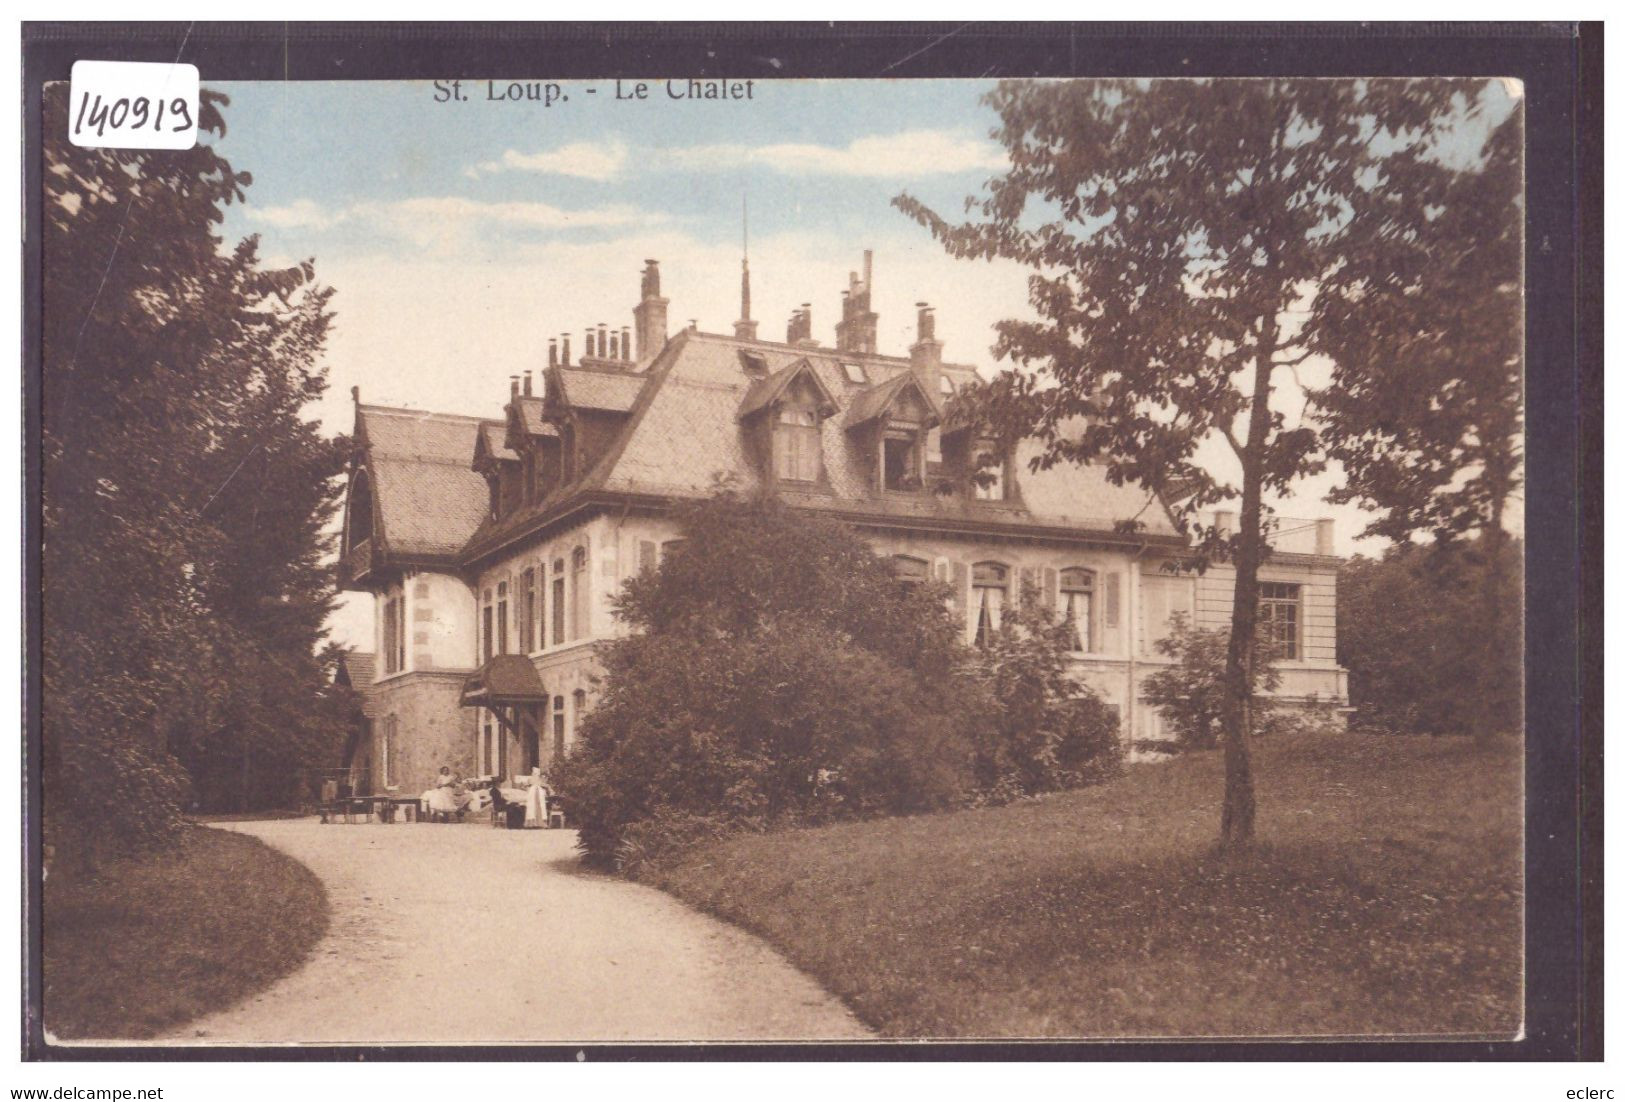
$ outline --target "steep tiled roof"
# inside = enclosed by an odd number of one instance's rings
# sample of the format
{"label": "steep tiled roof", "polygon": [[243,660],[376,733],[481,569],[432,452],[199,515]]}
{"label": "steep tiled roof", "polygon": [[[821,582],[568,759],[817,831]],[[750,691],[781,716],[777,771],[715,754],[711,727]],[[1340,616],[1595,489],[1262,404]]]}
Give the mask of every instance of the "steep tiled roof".
{"label": "steep tiled roof", "polygon": [[516,409],[520,428],[528,436],[549,436],[556,437],[558,433],[555,427],[543,419],[544,401],[542,397],[525,395],[515,400],[514,405]]}
{"label": "steep tiled roof", "polygon": [[630,410],[647,376],[628,372],[594,370],[571,368],[556,368],[548,375],[559,387],[563,401],[573,408],[625,412]]}
{"label": "steep tiled roof", "polygon": [[736,414],[737,419],[743,420],[780,398],[796,379],[805,371],[820,392],[820,401],[824,403],[824,415],[830,415],[840,406],[826,384],[810,367],[805,359],[800,359],[761,378],[753,380],[747,389]]}
{"label": "steep tiled roof", "polygon": [[[735,412],[754,382],[740,370],[738,350],[745,346],[765,357],[770,376],[805,359],[831,394],[843,393],[841,360],[860,359],[878,389],[911,370],[908,361],[892,357],[856,356],[831,349],[790,347],[687,331],[678,335],[652,368],[657,379],[634,412],[620,447],[597,466],[589,480],[595,489],[692,498],[710,494],[714,473],[732,473],[745,490],[759,485],[760,474],[748,457]],[[1136,518],[1148,534],[1171,537],[1176,534],[1165,510],[1139,488],[1109,484],[1102,469],[1065,465],[1033,473],[1026,464],[1040,450],[1036,441],[1023,442],[1015,456],[1020,502],[993,503],[937,494],[876,494],[863,463],[846,436],[842,416],[824,420],[823,451],[828,488],[801,493],[780,488],[785,499],[853,515],[951,523],[983,521],[1110,533],[1117,521]],[[942,370],[957,386],[974,379],[974,369],[949,363]]]}
{"label": "steep tiled roof", "polygon": [[469,468],[481,422],[480,418],[362,405],[356,406],[357,436],[362,441],[378,507],[383,540],[392,554],[453,555],[461,549],[488,511],[487,487],[482,477]]}
{"label": "steep tiled roof", "polygon": [[517,462],[519,458],[518,454],[508,447],[505,441],[506,427],[502,422],[482,421],[480,425],[480,435],[487,455],[498,461],[510,461]]}
{"label": "steep tiled roof", "polygon": [[854,428],[873,420],[885,412],[899,392],[910,386],[914,387],[930,408],[934,419],[929,424],[941,423],[941,402],[907,372],[899,372],[888,381],[871,385],[853,394],[844,417],[844,428]]}
{"label": "steep tiled roof", "polygon": [[335,674],[335,682],[349,685],[360,696],[363,713],[371,718],[375,718],[379,712],[375,683],[376,657],[374,653],[351,650],[343,653],[339,660],[339,668]]}
{"label": "steep tiled roof", "polygon": [[[912,367],[905,359],[772,344],[686,330],[677,333],[644,373],[624,376],[571,370],[563,388],[574,388],[577,375],[589,375],[636,395],[616,442],[574,483],[560,487],[546,500],[526,506],[500,519],[486,518],[470,538],[464,555],[476,559],[597,493],[692,499],[711,494],[716,474],[732,475],[738,488],[747,492],[760,485],[762,474],[746,449],[747,426],[740,424],[739,412],[781,388],[804,364],[838,405],[883,405],[904,386]],[[1114,534],[1117,522],[1134,518],[1150,538],[1178,539],[1166,510],[1140,488],[1111,485],[1102,469],[1063,464],[1046,471],[1032,472],[1027,463],[1041,451],[1036,441],[1023,441],[1014,457],[1019,500],[995,503],[930,492],[907,494],[876,492],[866,460],[846,433],[846,416],[839,411],[823,420],[824,484],[806,491],[780,486],[779,495],[793,503],[841,514],[857,521],[895,521],[969,531],[1000,524],[1030,534],[1061,531]],[[841,361],[861,361],[872,384],[860,390],[846,385]],[[741,368],[741,348],[763,357],[769,375],[754,379]],[[957,388],[976,378],[973,367],[945,363],[941,371]],[[471,514],[484,514],[485,487],[470,490]]]}

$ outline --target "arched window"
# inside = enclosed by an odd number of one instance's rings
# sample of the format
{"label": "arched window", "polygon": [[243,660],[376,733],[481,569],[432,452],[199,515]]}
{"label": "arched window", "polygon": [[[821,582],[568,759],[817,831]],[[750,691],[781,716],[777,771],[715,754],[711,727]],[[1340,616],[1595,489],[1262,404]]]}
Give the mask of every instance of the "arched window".
{"label": "arched window", "polygon": [[894,555],[891,560],[894,573],[899,580],[909,585],[920,584],[930,579],[930,564],[924,560],[904,555]]}
{"label": "arched window", "polygon": [[1060,577],[1061,610],[1071,630],[1074,651],[1093,652],[1093,622],[1095,579],[1093,571],[1084,568],[1074,567],[1061,570]]}
{"label": "arched window", "polygon": [[1002,610],[1008,596],[1009,567],[995,562],[983,562],[972,565],[972,600],[970,612],[975,619],[974,643],[978,647],[985,647],[991,644],[994,635],[1002,626]]}

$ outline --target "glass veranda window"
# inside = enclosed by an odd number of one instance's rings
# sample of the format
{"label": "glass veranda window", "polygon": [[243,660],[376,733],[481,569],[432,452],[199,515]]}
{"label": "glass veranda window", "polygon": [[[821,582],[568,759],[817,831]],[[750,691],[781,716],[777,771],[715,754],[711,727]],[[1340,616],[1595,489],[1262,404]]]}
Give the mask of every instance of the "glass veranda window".
{"label": "glass veranda window", "polygon": [[1279,657],[1288,660],[1298,660],[1300,656],[1299,622],[1300,618],[1300,586],[1288,583],[1261,582],[1259,606],[1260,636],[1274,642],[1280,651]]}

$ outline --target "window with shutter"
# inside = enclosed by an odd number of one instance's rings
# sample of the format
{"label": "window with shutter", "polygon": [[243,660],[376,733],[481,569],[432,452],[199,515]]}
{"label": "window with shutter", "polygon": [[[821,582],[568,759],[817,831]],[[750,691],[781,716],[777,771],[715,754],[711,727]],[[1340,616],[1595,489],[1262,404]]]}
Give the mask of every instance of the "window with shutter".
{"label": "window with shutter", "polygon": [[1088,569],[1074,567],[1060,571],[1059,585],[1062,602],[1062,614],[1071,631],[1073,650],[1083,652],[1091,652],[1095,650],[1094,614],[1095,574]]}

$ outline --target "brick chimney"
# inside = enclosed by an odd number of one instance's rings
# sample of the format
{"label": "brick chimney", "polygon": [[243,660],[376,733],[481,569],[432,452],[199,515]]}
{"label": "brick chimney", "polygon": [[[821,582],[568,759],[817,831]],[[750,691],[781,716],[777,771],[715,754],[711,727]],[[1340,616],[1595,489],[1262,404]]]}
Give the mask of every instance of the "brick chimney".
{"label": "brick chimney", "polygon": [[842,299],[842,316],[836,327],[837,350],[873,354],[876,350],[877,340],[878,316],[871,308],[873,251],[865,249],[862,280],[856,272],[849,273],[849,286]]}
{"label": "brick chimney", "polygon": [[634,318],[637,337],[637,354],[640,361],[652,360],[663,349],[667,336],[667,309],[670,301],[660,295],[660,277],[657,259],[646,259],[641,282],[641,300],[634,310]]}
{"label": "brick chimney", "polygon": [[1334,543],[1334,520],[1330,518],[1320,518],[1315,521],[1315,554],[1323,556],[1331,556],[1335,554]]}
{"label": "brick chimney", "polygon": [[799,345],[811,340],[811,317],[810,304],[803,304],[800,308],[792,312],[787,328],[786,343],[793,345]]}
{"label": "brick chimney", "polygon": [[934,338],[934,308],[923,301],[917,304],[917,340],[910,348],[911,366],[926,390],[935,400],[941,397],[940,385],[943,343]]}

